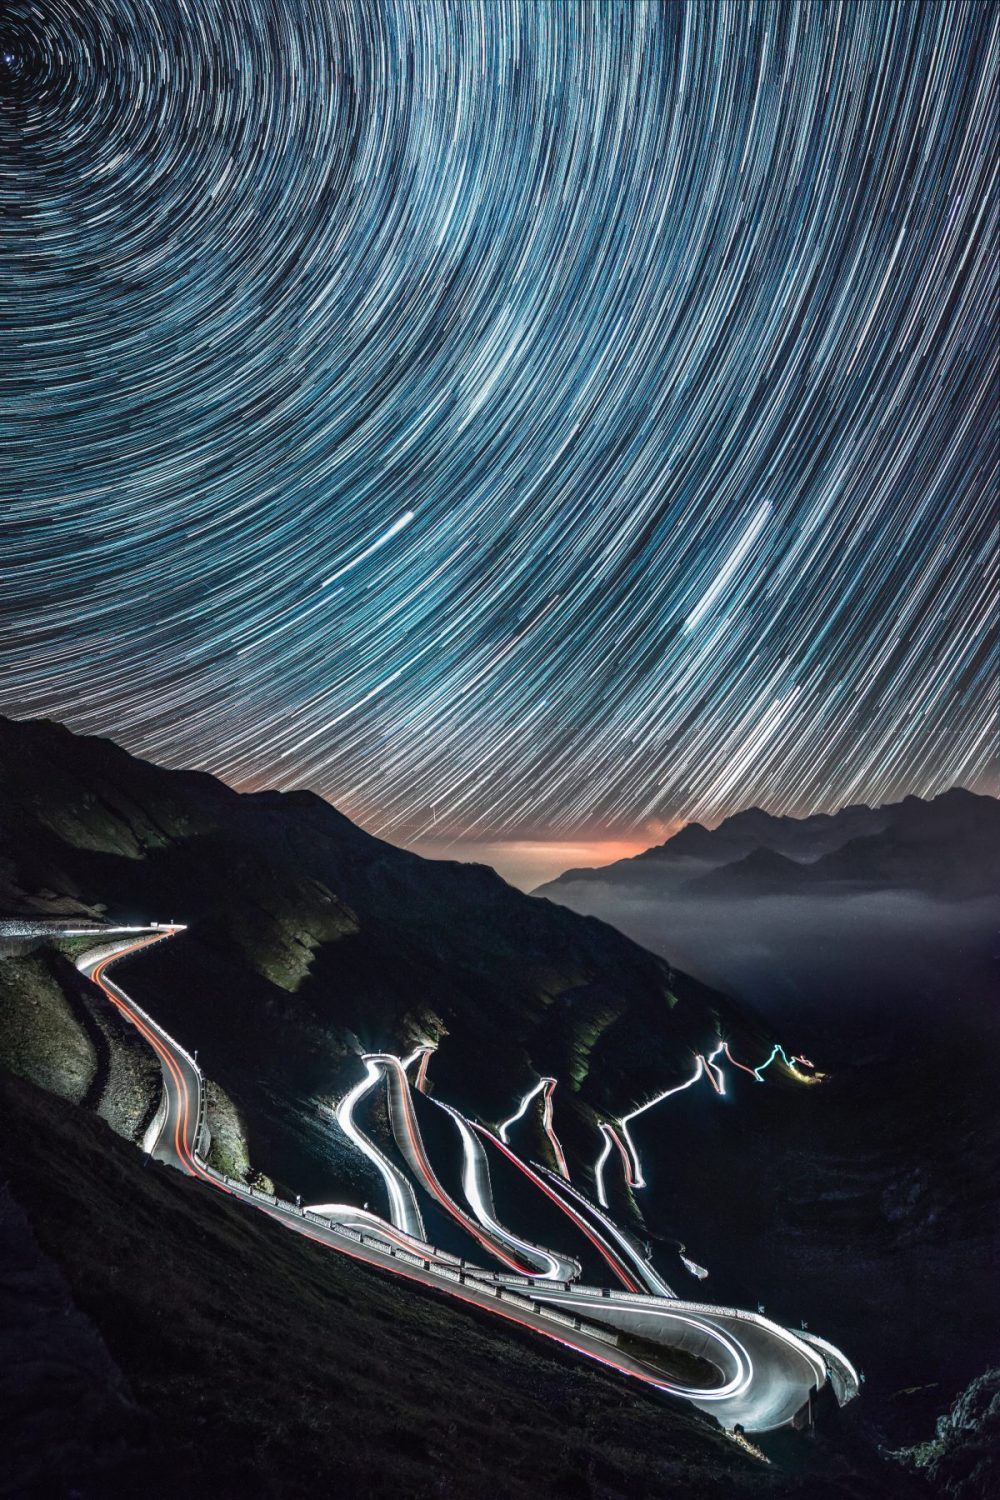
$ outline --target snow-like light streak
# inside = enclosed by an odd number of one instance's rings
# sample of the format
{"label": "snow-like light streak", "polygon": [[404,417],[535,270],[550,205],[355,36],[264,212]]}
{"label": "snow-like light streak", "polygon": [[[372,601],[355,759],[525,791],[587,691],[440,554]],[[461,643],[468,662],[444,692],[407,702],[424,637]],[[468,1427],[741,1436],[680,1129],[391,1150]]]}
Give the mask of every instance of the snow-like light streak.
{"label": "snow-like light streak", "polygon": [[549,1080],[542,1077],[522,1099],[515,1113],[499,1125],[498,1130],[500,1138],[505,1144],[509,1144],[509,1128],[524,1116],[530,1103],[541,1091]]}
{"label": "snow-like light streak", "polygon": [[609,1217],[568,1183],[564,1182],[546,1168],[542,1169],[551,1180],[557,1196],[571,1195],[585,1213],[598,1221],[604,1231],[617,1245],[651,1295],[675,1300],[676,1294],[660,1276],[653,1266],[638,1253],[628,1238]]}
{"label": "snow-like light streak", "polygon": [[426,1240],[425,1228],[412,1187],[398,1170],[356,1126],[353,1119],[353,1112],[360,1099],[383,1077],[383,1070],[376,1062],[365,1058],[366,1076],[341,1101],[335,1112],[340,1128],[356,1148],[375,1166],[383,1180],[389,1197],[391,1218],[394,1226],[421,1240]]}
{"label": "snow-like light streak", "polygon": [[641,1188],[646,1185],[642,1174],[641,1165],[637,1149],[628,1128],[630,1122],[673,1095],[689,1088],[700,1078],[705,1070],[705,1060],[699,1055],[696,1060],[696,1066],[693,1075],[686,1081],[662,1092],[642,1106],[621,1118],[619,1123],[631,1157],[633,1170],[633,1187]]}
{"label": "snow-like light streak", "polygon": [[479,1223],[489,1232],[526,1260],[539,1262],[541,1266],[541,1279],[577,1280],[581,1271],[578,1263],[559,1257],[539,1246],[521,1239],[499,1223],[496,1218],[485,1151],[462,1115],[451,1106],[434,1101],[452,1118],[459,1132],[463,1146],[463,1191]]}

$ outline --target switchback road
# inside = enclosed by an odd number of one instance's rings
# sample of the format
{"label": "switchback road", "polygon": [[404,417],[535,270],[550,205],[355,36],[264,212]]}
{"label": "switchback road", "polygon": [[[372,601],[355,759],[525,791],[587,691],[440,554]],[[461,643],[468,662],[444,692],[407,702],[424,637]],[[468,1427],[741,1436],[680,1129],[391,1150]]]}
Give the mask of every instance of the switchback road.
{"label": "switchback road", "polygon": [[[833,1375],[834,1389],[841,1403],[857,1393],[857,1377],[845,1355],[822,1341],[801,1337],[758,1315],[671,1298],[555,1282],[543,1259],[532,1280],[467,1264],[425,1243],[419,1214],[407,1224],[390,1223],[351,1205],[326,1204],[305,1210],[224,1177],[206,1164],[210,1146],[202,1075],[195,1057],[158,1025],[107,973],[116,960],[184,930],[178,927],[110,937],[78,959],[78,967],[141,1033],[159,1057],[163,1080],[163,1099],[144,1143],[153,1156],[250,1204],[292,1230],[349,1257],[437,1291],[537,1333],[658,1390],[686,1398],[727,1426],[762,1432],[804,1420],[818,1389]],[[636,1342],[645,1356],[654,1343],[684,1350],[708,1362],[714,1373],[695,1386],[667,1376],[656,1353],[640,1359]],[[490,1199],[482,1203],[490,1226],[476,1223],[486,1249],[522,1270],[529,1246],[519,1241],[519,1260],[510,1255],[511,1237],[492,1220]],[[390,1054],[378,1054],[365,1061],[396,1082],[398,1120],[414,1122],[404,1066]],[[463,1135],[467,1174],[483,1189],[482,1162]],[[588,1230],[595,1236],[614,1225],[595,1209]],[[417,1132],[413,1157],[432,1173]],[[404,1201],[403,1174],[383,1157]],[[575,1212],[587,1201],[573,1192]],[[620,1246],[608,1246],[609,1258],[621,1255]],[[539,1173],[523,1169],[540,1184]]]}

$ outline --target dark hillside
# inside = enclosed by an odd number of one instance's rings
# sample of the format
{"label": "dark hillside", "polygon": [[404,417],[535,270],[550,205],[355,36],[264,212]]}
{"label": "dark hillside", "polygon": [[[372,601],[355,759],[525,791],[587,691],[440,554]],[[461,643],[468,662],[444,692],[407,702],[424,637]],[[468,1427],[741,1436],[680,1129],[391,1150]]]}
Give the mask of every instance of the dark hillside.
{"label": "dark hillside", "polygon": [[348,1495],[413,1499],[566,1496],[590,1500],[736,1500],[746,1497],[904,1497],[926,1493],[847,1442],[798,1443],[790,1460],[796,1471],[752,1460],[698,1413],[631,1387],[545,1343],[332,1254],[165,1167],[150,1164],[95,1117],[0,1071],[0,1244],[4,1414],[14,1417],[5,1440],[5,1494],[44,1500],[106,1500],[122,1497]]}
{"label": "dark hillside", "polygon": [[651,1235],[684,1240],[694,1260],[710,1269],[713,1295],[745,1305],[760,1301],[789,1324],[803,1317],[845,1349],[867,1374],[864,1409],[890,1446],[916,1443],[995,1358],[1000,1306],[996,1269],[1000,1227],[1000,1122],[995,1104],[1000,1042],[1000,800],[957,788],[926,801],[912,796],[878,809],[847,808],[827,818],[778,819],[751,808],[713,830],[686,829],[648,855],[546,887],[551,898],[602,917],[698,976],[759,1008],[778,1032],[829,1075],[823,1087],[803,1094],[754,1087],[744,1075],[732,1076],[724,1103],[692,1089],[635,1124],[650,1189],[639,1197]]}
{"label": "dark hillside", "polygon": [[[403,1050],[426,1038],[441,1043],[429,1076],[444,1096],[487,1121],[502,1119],[541,1073],[557,1076],[560,1135],[571,1158],[588,1171],[595,1155],[594,1109],[621,1113],[686,1071],[692,1051],[710,1044],[722,1016],[752,1056],[770,1047],[771,1035],[759,1021],[601,922],[525,896],[486,867],[422,859],[370,836],[310,792],[238,794],[206,775],[156,769],[104,740],[77,737],[53,723],[0,721],[0,907],[9,913],[82,911],[135,920],[174,919],[190,924],[187,934],[121,966],[123,981],[182,1043],[197,1048],[208,1075],[224,1089],[246,1124],[253,1163],[295,1192],[326,1198],[357,1169],[330,1125],[327,1105],[358,1077],[357,1053],[367,1049]],[[533,1149],[547,1160],[544,1136]]]}

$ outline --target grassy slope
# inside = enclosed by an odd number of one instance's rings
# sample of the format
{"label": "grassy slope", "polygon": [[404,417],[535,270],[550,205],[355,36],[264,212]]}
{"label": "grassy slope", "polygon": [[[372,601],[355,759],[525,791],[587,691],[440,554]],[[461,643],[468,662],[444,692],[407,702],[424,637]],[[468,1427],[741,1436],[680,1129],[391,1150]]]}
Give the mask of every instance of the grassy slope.
{"label": "grassy slope", "polygon": [[[436,1294],[412,1290],[301,1239],[167,1168],[149,1165],[100,1120],[6,1073],[0,1073],[0,1171],[29,1220],[42,1252],[61,1269],[76,1307],[91,1319],[125,1381],[131,1404],[115,1399],[111,1442],[95,1391],[92,1442],[69,1446],[54,1422],[44,1479],[33,1493],[48,1496],[178,1495],[259,1496],[336,1492],[377,1497],[485,1496],[682,1497],[694,1500],[755,1495],[872,1496],[881,1490],[818,1445],[802,1445],[796,1460],[812,1470],[798,1476],[754,1464],[695,1413],[648,1395],[530,1335],[506,1330],[487,1315],[460,1311]],[[16,1440],[4,1449],[15,1476],[22,1456]]]}

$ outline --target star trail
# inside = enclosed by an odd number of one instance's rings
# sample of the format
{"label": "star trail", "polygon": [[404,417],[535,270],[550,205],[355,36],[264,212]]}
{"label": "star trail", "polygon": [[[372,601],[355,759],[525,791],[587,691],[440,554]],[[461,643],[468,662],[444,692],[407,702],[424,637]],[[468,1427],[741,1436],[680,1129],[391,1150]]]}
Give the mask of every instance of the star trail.
{"label": "star trail", "polygon": [[0,14],[0,372],[3,388],[2,708],[9,714],[57,718],[167,764],[203,766],[241,788],[311,786],[378,833],[401,840],[641,833],[681,817],[716,818],[752,802],[793,813],[962,784],[996,789],[997,621],[995,154],[998,8],[980,3],[436,3],[424,0],[12,0]]}

